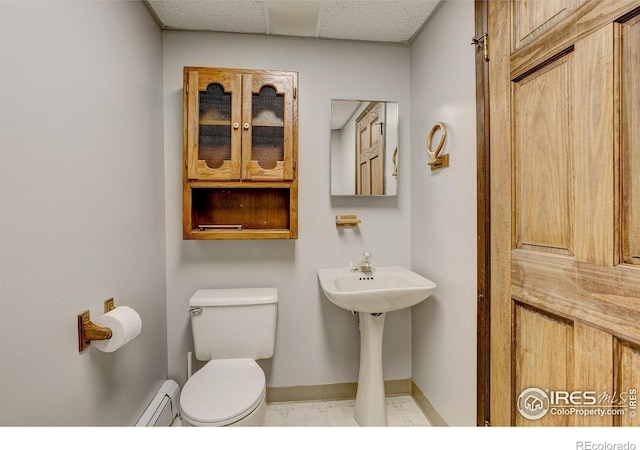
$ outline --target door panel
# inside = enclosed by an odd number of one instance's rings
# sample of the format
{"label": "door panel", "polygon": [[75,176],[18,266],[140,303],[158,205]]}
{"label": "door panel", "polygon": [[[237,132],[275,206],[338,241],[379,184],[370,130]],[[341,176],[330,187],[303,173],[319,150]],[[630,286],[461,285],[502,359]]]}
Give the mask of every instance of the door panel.
{"label": "door panel", "polygon": [[[640,33],[632,11],[640,11],[640,1],[630,2],[536,2],[536,6],[515,0],[490,2],[489,31],[493,43],[490,63],[491,171],[491,422],[495,425],[553,425],[586,426],[639,425],[631,399],[640,385],[640,270],[633,255],[640,257],[640,185],[637,181],[640,170],[640,126],[639,97]],[[529,395],[531,405],[538,408],[536,395],[547,395],[549,413],[537,416],[522,411],[521,393]],[[602,415],[562,411],[562,406],[578,406],[583,412],[596,407],[607,411]],[[540,41],[559,51],[540,59]],[[518,49],[512,52],[509,42],[522,42]],[[570,33],[556,36],[558,28]],[[510,29],[508,17],[516,18]],[[549,27],[545,18],[556,22]],[[528,31],[526,43],[520,38]]]}
{"label": "door panel", "polygon": [[[614,341],[612,335],[580,322],[575,322],[573,337],[574,341],[575,375],[573,390],[578,391],[593,391],[597,393],[605,393],[622,392],[615,389],[612,376],[613,372],[614,358],[613,359]],[[575,415],[569,417],[574,421],[571,425],[582,426],[612,426],[614,422],[613,416],[585,415]]]}
{"label": "door panel", "polygon": [[576,118],[574,131],[576,144],[575,161],[576,212],[575,216],[576,230],[576,258],[581,261],[604,265],[613,265],[616,257],[614,247],[616,228],[614,220],[614,210],[617,204],[618,194],[617,186],[614,186],[614,168],[616,155],[618,151],[613,129],[615,120],[614,85],[613,75],[614,71],[614,24],[609,24],[575,43],[576,64],[575,71],[576,84],[580,90],[576,97],[575,112]]}
{"label": "door panel", "polygon": [[[518,343],[514,364],[516,371],[516,395],[531,386],[548,386],[545,390],[559,392],[590,392],[599,402],[601,393],[606,393],[602,400],[612,405],[622,400],[614,393],[627,392],[633,389],[628,379],[623,383],[619,383],[619,390],[614,389],[613,375],[614,357],[613,353],[614,341],[611,335],[579,322],[571,322],[516,303],[515,325],[516,329],[515,339]],[[614,416],[600,415],[552,414],[548,413],[541,420],[529,421],[519,414],[515,415],[515,424],[521,426],[610,426],[614,424]],[[633,367],[634,362],[628,360],[638,356],[629,353],[625,348],[621,353],[620,363],[626,367]],[[560,409],[570,408],[572,403],[570,399],[555,400],[560,405]],[[552,348],[558,351],[548,351]]]}
{"label": "door panel", "polygon": [[573,109],[573,53],[519,81],[514,84],[515,157],[516,171],[515,181],[516,187],[517,247],[534,246],[572,253],[572,240],[573,232],[571,182],[573,153],[571,134],[573,127],[572,113]]}
{"label": "door panel", "polygon": [[[573,385],[573,328],[571,323],[544,313],[540,311],[536,311],[516,302],[515,307],[515,328],[514,339],[518,344],[514,353],[515,381],[516,395],[531,387],[543,387],[550,390],[558,390]],[[515,418],[515,425],[522,425],[529,424],[537,426],[564,426],[569,424],[569,416],[555,416],[547,413],[541,420],[530,421],[518,414]],[[557,351],[548,351],[552,348]]]}
{"label": "door panel", "polygon": [[521,0],[514,2],[513,9],[515,27],[514,38],[514,50],[526,44],[564,17],[573,9],[576,2],[575,0],[556,0],[550,1],[528,0]]}

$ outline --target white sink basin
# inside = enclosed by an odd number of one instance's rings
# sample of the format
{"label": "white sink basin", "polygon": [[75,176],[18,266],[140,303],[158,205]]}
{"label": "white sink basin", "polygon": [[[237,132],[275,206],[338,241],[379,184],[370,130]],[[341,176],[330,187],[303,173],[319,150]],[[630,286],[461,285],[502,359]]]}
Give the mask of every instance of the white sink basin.
{"label": "white sink basin", "polygon": [[435,283],[401,266],[388,266],[384,267],[375,267],[373,272],[369,273],[354,272],[349,268],[326,269],[317,269],[318,277],[322,290],[330,301],[341,308],[352,311],[370,313],[384,313],[410,307],[428,298],[436,287]]}

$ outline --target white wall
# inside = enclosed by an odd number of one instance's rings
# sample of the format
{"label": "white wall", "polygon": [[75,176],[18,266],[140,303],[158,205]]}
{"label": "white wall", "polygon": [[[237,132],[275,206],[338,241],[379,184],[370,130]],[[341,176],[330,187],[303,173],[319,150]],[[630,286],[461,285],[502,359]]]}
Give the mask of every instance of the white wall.
{"label": "white wall", "polygon": [[[0,2],[0,326],[0,425],[132,425],[162,380],[168,376],[185,382],[185,354],[192,346],[187,311],[188,297],[200,287],[275,286],[281,291],[276,356],[266,364],[269,386],[284,386],[356,381],[358,369],[359,338],[356,318],[326,301],[318,287],[315,268],[354,265],[364,249],[373,252],[375,264],[404,264],[439,283],[433,298],[411,310],[389,314],[384,335],[385,379],[413,378],[450,425],[475,424],[476,271],[475,210],[475,116],[473,53],[473,2],[445,1],[410,48],[378,44],[205,33],[161,32],[140,2]],[[198,242],[181,239],[182,66],[187,65],[295,70],[300,73],[299,176],[299,239],[295,241]],[[400,103],[399,197],[356,199],[329,197],[329,111],[331,98],[376,98]],[[94,317],[101,314],[104,299],[134,307],[143,318],[143,335],[111,355],[91,349],[78,354],[75,316],[88,308]],[[451,167],[436,173],[427,170],[424,143],[430,127],[439,120],[448,125]],[[363,221],[358,230],[336,230],[335,214],[356,213]]]}
{"label": "white wall", "polygon": [[[163,125],[161,31],[141,2],[4,2],[0,2],[0,399],[0,425],[133,425],[166,374],[166,311],[162,129]],[[93,347],[78,353],[77,315],[88,309],[94,318],[102,314],[104,300],[113,297],[117,305],[129,305],[138,311],[143,321],[142,335],[113,354],[102,353]]]}
{"label": "white wall", "polygon": [[348,131],[352,128],[351,123],[341,130],[332,130],[330,143],[331,147],[331,192],[338,196],[342,193],[355,194],[356,167],[354,153],[354,136]]}
{"label": "white wall", "polygon": [[357,137],[356,124],[355,120],[369,104],[362,101],[353,113],[348,123],[338,130],[331,130],[330,146],[331,150],[330,159],[330,164],[331,192],[335,195],[355,195],[356,189],[356,141]]}
{"label": "white wall", "polygon": [[[470,1],[447,1],[442,3],[411,47],[411,184],[412,202],[411,222],[412,268],[435,281],[438,287],[431,298],[412,309],[413,379],[449,425],[475,426],[476,401],[476,147],[474,47],[469,44],[474,32],[474,4]],[[425,143],[430,129],[438,121],[447,125],[447,142],[442,153],[450,153],[450,167],[432,172],[426,165]]]}
{"label": "white wall", "polygon": [[[355,264],[364,250],[372,252],[375,265],[410,264],[409,154],[400,157],[399,197],[389,198],[329,198],[330,99],[376,99],[400,102],[400,152],[409,150],[409,48],[404,46],[216,33],[194,33],[171,31],[164,33],[165,152],[169,375],[182,383],[186,380],[186,352],[193,347],[187,306],[189,297],[199,288],[275,286],[280,294],[277,338],[274,358],[265,364],[269,386],[311,385],[356,381],[359,363],[359,334],[356,317],[330,303],[323,295],[318,285],[316,269],[320,267],[344,267]],[[197,66],[290,70],[299,71],[299,239],[292,241],[183,241],[181,233],[182,207],[181,155],[182,151],[182,69],[190,65]],[[389,314],[386,325],[384,347],[384,375],[387,380],[411,378],[410,311]],[[355,213],[364,221],[358,229],[338,231],[335,226],[335,215]]]}

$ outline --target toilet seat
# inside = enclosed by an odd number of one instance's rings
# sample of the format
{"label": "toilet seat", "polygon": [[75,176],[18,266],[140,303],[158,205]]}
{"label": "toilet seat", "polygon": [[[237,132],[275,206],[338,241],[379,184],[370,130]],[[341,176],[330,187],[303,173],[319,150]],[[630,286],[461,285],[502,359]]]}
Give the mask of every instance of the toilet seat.
{"label": "toilet seat", "polygon": [[266,388],[265,375],[260,367],[253,359],[243,358],[231,359],[211,360],[185,383],[180,396],[180,406],[182,414],[184,420],[198,426],[222,426],[231,424],[240,420],[252,413],[261,403],[265,397]]}

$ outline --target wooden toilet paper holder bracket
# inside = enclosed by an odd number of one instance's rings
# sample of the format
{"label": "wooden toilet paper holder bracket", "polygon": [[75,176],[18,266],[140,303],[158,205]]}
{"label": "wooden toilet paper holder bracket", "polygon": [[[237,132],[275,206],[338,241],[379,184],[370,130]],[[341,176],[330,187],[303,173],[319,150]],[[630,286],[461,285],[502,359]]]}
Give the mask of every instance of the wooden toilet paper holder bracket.
{"label": "wooden toilet paper holder bracket", "polygon": [[[90,311],[88,310],[77,316],[78,337],[79,351],[80,353],[90,346],[92,340],[106,340],[112,338],[112,329],[101,327],[90,321]],[[115,308],[114,301],[112,298],[104,302],[104,314]]]}

